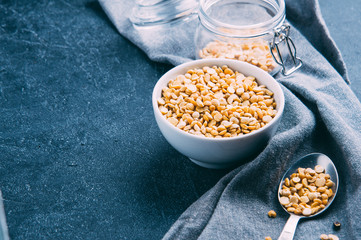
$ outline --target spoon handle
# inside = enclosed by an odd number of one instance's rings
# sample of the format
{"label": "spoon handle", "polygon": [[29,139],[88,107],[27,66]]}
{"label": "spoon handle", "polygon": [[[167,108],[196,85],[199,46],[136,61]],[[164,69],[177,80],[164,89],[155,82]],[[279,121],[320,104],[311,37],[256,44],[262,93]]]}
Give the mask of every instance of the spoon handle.
{"label": "spoon handle", "polygon": [[296,230],[297,225],[300,218],[301,217],[293,214],[291,214],[285,226],[284,227],[282,232],[278,239],[279,240],[292,240],[295,232]]}

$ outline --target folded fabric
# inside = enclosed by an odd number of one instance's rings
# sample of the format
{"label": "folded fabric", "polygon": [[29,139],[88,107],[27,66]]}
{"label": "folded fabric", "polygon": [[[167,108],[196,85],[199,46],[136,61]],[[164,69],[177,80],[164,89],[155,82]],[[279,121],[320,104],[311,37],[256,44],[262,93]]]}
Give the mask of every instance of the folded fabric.
{"label": "folded fabric", "polygon": [[[280,74],[275,76],[285,93],[286,105],[279,129],[267,146],[255,159],[238,167],[226,175],[211,189],[185,211],[166,234],[163,239],[263,239],[267,236],[277,239],[288,217],[278,202],[277,195],[278,184],[284,172],[300,157],[311,152],[322,152],[329,156],[334,162],[339,172],[340,178],[339,192],[333,204],[326,212],[315,218],[309,220],[301,221],[295,235],[295,239],[318,239],[322,233],[334,233],[342,239],[357,239],[361,229],[361,197],[360,181],[361,177],[361,104],[347,84],[347,72],[341,55],[330,36],[320,13],[318,2],[302,0],[286,2],[287,18],[292,26],[291,36],[297,46],[298,54],[304,63],[301,69],[287,77]],[[180,23],[175,27],[165,29],[137,28],[132,25],[128,18],[134,3],[131,1],[99,0],[105,12],[121,34],[143,50],[152,60],[176,65],[195,58],[193,38],[197,19]],[[332,222],[335,220],[345,223],[340,231],[336,232],[332,229]],[[272,209],[279,213],[276,219],[268,219],[267,212]]]}

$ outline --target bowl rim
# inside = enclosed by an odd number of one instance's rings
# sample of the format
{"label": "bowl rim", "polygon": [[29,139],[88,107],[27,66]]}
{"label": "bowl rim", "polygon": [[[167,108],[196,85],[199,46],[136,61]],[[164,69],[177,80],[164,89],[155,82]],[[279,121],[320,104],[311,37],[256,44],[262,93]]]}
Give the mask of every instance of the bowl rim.
{"label": "bowl rim", "polygon": [[[159,116],[162,122],[176,131],[182,135],[192,138],[199,139],[205,141],[219,141],[224,142],[237,140],[251,138],[252,136],[260,134],[275,124],[281,117],[283,113],[284,109],[285,102],[284,93],[279,82],[268,73],[260,68],[248,63],[237,60],[226,59],[212,58],[204,59],[192,60],[176,66],[172,68],[162,75],[158,80],[155,85],[153,89],[152,96],[152,100],[153,112]],[[171,75],[175,75],[181,69],[185,68],[189,69],[206,66],[213,65],[209,67],[211,67],[215,65],[220,66],[225,65],[229,66],[227,63],[235,64],[240,66],[240,68],[250,68],[250,71],[260,74],[263,78],[270,79],[266,81],[275,82],[275,87],[279,89],[278,94],[281,102],[277,102],[277,107],[279,108],[275,117],[268,123],[264,126],[256,130],[246,134],[232,137],[220,138],[210,138],[208,137],[195,135],[184,131],[171,124],[164,116],[164,115],[160,113],[157,100],[160,96],[156,96],[156,93],[159,88],[163,88],[163,83],[166,82],[168,83],[172,79],[167,76]],[[237,71],[243,74],[242,72],[237,70],[232,67],[232,70]],[[205,65],[208,63],[210,65]],[[247,76],[252,76],[251,74]],[[165,80],[168,78],[168,81]],[[183,73],[179,73],[179,75]],[[256,80],[258,79],[256,76]]]}

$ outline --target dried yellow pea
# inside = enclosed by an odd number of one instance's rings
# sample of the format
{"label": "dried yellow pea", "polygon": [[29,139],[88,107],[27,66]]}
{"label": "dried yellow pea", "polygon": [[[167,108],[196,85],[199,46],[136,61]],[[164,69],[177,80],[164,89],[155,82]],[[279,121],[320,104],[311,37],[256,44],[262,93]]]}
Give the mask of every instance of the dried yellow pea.
{"label": "dried yellow pea", "polygon": [[295,214],[300,215],[308,216],[316,213],[325,208],[334,194],[331,188],[334,184],[330,178],[330,174],[325,174],[325,170],[322,166],[318,165],[314,169],[310,168],[300,168],[288,178],[285,179],[281,187],[280,193],[280,203],[285,207],[287,211]]}
{"label": "dried yellow pea", "polygon": [[[202,58],[222,58],[238,60],[250,63],[268,72],[272,71],[276,66],[276,64],[270,52],[268,44],[266,41],[248,41],[228,42],[216,40],[208,43],[204,48],[199,51],[199,56]],[[228,70],[224,74],[230,74]]]}
{"label": "dried yellow pea", "polygon": [[[259,85],[254,77],[244,75],[231,69],[227,66],[217,67],[218,66],[207,67],[190,69],[184,75],[180,75],[169,81],[168,85],[162,89],[162,96],[157,100],[159,109],[163,116],[173,125],[186,132],[196,135],[208,137],[232,137],[250,133],[268,124],[274,117],[277,113],[276,104],[273,98],[273,92],[268,89],[263,85]],[[196,126],[193,121],[197,121]]]}
{"label": "dried yellow pea", "polygon": [[268,213],[268,216],[271,218],[275,218],[277,215],[275,211],[274,210],[270,210]]}

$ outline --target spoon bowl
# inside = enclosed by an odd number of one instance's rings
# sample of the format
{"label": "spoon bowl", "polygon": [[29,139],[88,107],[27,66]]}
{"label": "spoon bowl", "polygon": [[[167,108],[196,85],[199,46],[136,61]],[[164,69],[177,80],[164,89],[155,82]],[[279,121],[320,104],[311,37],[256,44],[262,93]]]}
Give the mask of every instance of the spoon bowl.
{"label": "spoon bowl", "polygon": [[300,159],[288,169],[282,178],[279,185],[278,194],[278,198],[280,202],[280,192],[284,183],[286,178],[287,178],[292,174],[296,172],[298,168],[312,168],[318,165],[322,166],[325,170],[325,173],[330,175],[330,179],[334,182],[333,186],[331,187],[333,194],[328,200],[328,202],[325,208],[315,213],[308,216],[301,215],[297,215],[293,213],[288,212],[286,208],[281,204],[284,210],[290,214],[290,216],[278,240],[292,240],[297,226],[298,221],[302,218],[309,218],[314,217],[320,214],[326,210],[330,206],[334,199],[337,193],[338,189],[339,182],[337,170],[331,159],[327,156],[323,154],[319,153],[312,153],[305,156]]}

